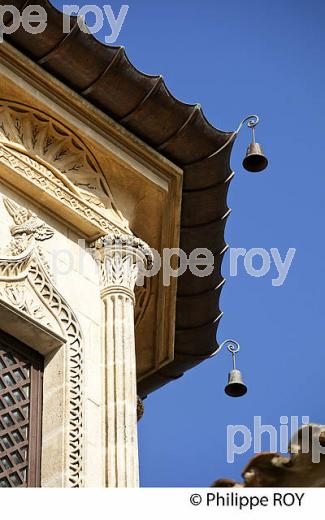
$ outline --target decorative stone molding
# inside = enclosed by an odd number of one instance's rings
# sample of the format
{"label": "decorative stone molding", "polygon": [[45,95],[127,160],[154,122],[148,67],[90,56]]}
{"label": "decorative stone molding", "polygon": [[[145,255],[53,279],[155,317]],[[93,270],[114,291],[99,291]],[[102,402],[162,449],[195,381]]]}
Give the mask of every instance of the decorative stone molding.
{"label": "decorative stone molding", "polygon": [[29,276],[36,290],[44,304],[52,315],[58,320],[67,342],[68,349],[67,356],[68,380],[68,397],[69,407],[67,411],[68,426],[67,439],[67,449],[68,465],[66,479],[66,486],[71,487],[82,487],[83,483],[83,342],[81,328],[77,318],[69,305],[52,283],[37,256],[35,255],[34,260],[31,264],[29,272]]}
{"label": "decorative stone molding", "polygon": [[88,236],[114,231],[115,229],[128,230],[127,223],[118,209],[106,180],[95,158],[78,137],[56,120],[52,119],[44,113],[21,104],[0,100],[0,163],[6,166],[18,175],[23,190],[24,182],[28,181],[30,190],[42,191],[43,195],[50,204],[53,211],[62,213],[62,204],[66,209],[68,219],[72,214],[74,219],[78,217],[90,222],[88,228],[82,222]]}
{"label": "decorative stone molding", "polygon": [[0,301],[5,302],[17,309],[20,313],[25,314],[50,328],[57,333],[61,333],[61,328],[57,326],[56,320],[49,314],[48,309],[44,306],[35,293],[32,286],[29,282],[27,273],[29,269],[34,251],[34,247],[32,244],[24,253],[17,256],[9,257],[0,257]]}
{"label": "decorative stone molding", "polygon": [[47,327],[51,327],[50,321],[47,317],[47,313],[42,308],[40,304],[35,301],[24,283],[5,283],[3,287],[1,287],[2,292],[1,295],[5,301],[6,300],[20,311],[24,312],[30,316],[37,321],[44,323]]}
{"label": "decorative stone molding", "polygon": [[[67,394],[68,404],[64,412],[64,421],[61,426],[63,432],[67,424],[65,447],[67,463],[63,471],[65,479],[64,486],[77,487],[82,486],[83,478],[83,435],[82,430],[83,408],[83,369],[82,354],[83,344],[80,326],[74,313],[68,304],[55,287],[47,271],[43,258],[40,254],[37,242],[51,238],[54,232],[33,213],[8,199],[4,199],[4,205],[13,218],[15,225],[11,227],[12,241],[8,249],[15,253],[10,256],[0,255],[0,311],[8,313],[8,309],[12,308],[21,323],[29,323],[43,334],[45,333],[52,338],[62,338],[65,343],[67,374]],[[31,346],[37,349],[37,344]]]}
{"label": "decorative stone molding", "polygon": [[107,413],[105,429],[107,432],[106,487],[137,487],[139,483],[138,467],[137,416],[139,412],[139,405],[136,389],[135,328],[134,316],[135,298],[135,286],[142,268],[149,266],[153,259],[149,246],[134,236],[117,233],[113,233],[95,242],[94,247],[94,255],[99,264],[101,281],[101,294],[104,305],[104,328],[105,332],[104,343],[106,375],[105,381]]}

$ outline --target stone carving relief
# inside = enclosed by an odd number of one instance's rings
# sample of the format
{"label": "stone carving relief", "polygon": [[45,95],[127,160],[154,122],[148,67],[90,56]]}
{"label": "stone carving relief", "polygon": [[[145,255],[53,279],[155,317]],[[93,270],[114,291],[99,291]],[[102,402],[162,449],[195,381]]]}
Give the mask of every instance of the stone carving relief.
{"label": "stone carving relief", "polygon": [[48,327],[52,327],[51,326],[50,320],[47,319],[47,313],[42,308],[40,304],[35,301],[25,285],[26,284],[20,283],[21,284],[15,283],[5,283],[4,285],[2,294],[5,299],[15,307],[24,312],[36,320],[40,322],[44,322]]}
{"label": "stone carving relief", "polygon": [[[135,294],[135,328],[137,328],[141,321],[150,301],[151,289],[151,278],[144,276],[142,285],[136,284],[140,268],[140,275],[144,259],[149,269],[153,261],[152,252],[149,246],[140,239],[134,236],[116,231],[99,239],[92,244],[95,259],[99,261],[100,269],[100,277],[102,288],[113,285],[125,287]],[[138,261],[134,258],[138,256]]]}
{"label": "stone carving relief", "polygon": [[33,239],[40,241],[50,239],[55,232],[41,220],[37,216],[37,215],[28,209],[22,207],[5,197],[3,199],[4,206],[12,218],[15,224],[9,228],[13,238],[7,248],[8,254],[17,255],[22,253]]}
{"label": "stone carving relief", "polygon": [[79,323],[73,311],[65,300],[56,289],[44,269],[39,258],[35,255],[34,260],[31,264],[29,273],[29,277],[40,297],[49,310],[59,321],[68,345],[68,359],[69,417],[68,435],[69,439],[69,469],[67,486],[72,487],[81,487],[83,484],[83,370],[83,342],[81,330]]}
{"label": "stone carving relief", "polygon": [[26,316],[41,324],[51,332],[56,332],[66,339],[68,374],[68,387],[69,401],[68,414],[69,418],[68,439],[68,465],[67,486],[78,487],[82,485],[83,456],[82,413],[83,358],[82,353],[83,344],[81,330],[77,318],[68,304],[55,287],[49,275],[47,266],[44,262],[44,257],[37,242],[50,239],[53,235],[54,231],[29,210],[4,197],[4,205],[14,222],[10,229],[12,237],[10,244],[5,248],[6,253],[0,252],[0,303],[9,304],[19,312],[22,317]]}
{"label": "stone carving relief", "polygon": [[100,262],[101,270],[101,283],[103,287],[114,285],[119,286],[124,286],[133,292],[139,273],[139,269],[141,275],[141,264],[151,266],[153,259],[153,255],[149,246],[140,239],[131,234],[123,234],[118,231],[109,234],[99,239],[92,244],[94,251],[94,258]]}
{"label": "stone carving relief", "polygon": [[117,229],[128,230],[128,224],[118,209],[108,184],[95,158],[79,138],[59,122],[39,111],[23,105],[8,101],[0,100],[0,162],[8,166],[68,206],[108,232]]}

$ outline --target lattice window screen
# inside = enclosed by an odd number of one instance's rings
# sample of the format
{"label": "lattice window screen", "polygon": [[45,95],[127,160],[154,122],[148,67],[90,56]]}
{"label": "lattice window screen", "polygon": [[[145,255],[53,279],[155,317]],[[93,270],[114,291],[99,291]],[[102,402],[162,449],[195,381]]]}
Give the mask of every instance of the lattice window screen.
{"label": "lattice window screen", "polygon": [[9,336],[1,332],[0,337],[0,487],[31,487],[40,485],[41,421],[41,398],[43,363],[42,357],[38,354]]}

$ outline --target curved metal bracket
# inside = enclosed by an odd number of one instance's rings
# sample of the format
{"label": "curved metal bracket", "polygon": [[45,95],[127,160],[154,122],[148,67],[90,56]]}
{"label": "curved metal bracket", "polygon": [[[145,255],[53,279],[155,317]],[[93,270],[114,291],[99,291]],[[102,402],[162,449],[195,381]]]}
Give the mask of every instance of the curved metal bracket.
{"label": "curved metal bracket", "polygon": [[236,367],[235,355],[239,352],[240,348],[240,346],[238,342],[234,340],[230,339],[226,339],[221,343],[219,347],[218,352],[225,346],[227,345],[227,350],[232,354],[233,368],[235,371]]}
{"label": "curved metal bracket", "polygon": [[260,121],[260,119],[258,115],[252,115],[245,117],[240,123],[236,131],[237,134],[241,129],[243,125],[247,122],[247,126],[250,128],[255,128],[255,127]]}

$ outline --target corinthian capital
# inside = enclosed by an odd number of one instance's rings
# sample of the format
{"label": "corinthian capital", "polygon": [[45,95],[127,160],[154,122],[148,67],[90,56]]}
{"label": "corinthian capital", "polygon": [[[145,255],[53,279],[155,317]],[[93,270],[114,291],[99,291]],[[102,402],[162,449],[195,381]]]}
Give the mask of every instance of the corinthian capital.
{"label": "corinthian capital", "polygon": [[103,290],[125,290],[133,294],[136,282],[140,273],[146,268],[150,268],[153,260],[153,255],[149,246],[142,240],[132,235],[124,234],[116,231],[97,240],[93,245],[94,256],[100,266],[101,285]]}

